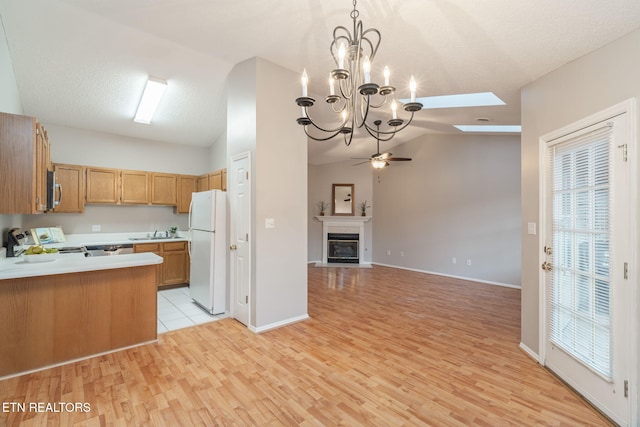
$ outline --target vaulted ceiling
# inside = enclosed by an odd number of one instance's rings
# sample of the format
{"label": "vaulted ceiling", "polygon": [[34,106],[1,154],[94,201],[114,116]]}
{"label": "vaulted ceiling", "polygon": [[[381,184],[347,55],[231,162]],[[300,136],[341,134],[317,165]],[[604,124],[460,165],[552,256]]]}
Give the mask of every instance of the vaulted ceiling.
{"label": "vaulted ceiling", "polygon": [[[308,69],[311,85],[323,94],[331,64],[329,45],[334,26],[351,26],[352,2],[345,0],[268,1],[244,0],[0,0],[0,11],[25,114],[37,116],[43,122],[160,141],[209,147],[226,129],[226,77],[235,64],[257,55],[296,72]],[[382,43],[372,71],[381,75],[382,66],[389,65],[399,91],[412,73],[418,81],[418,96],[427,96],[492,91],[507,104],[503,106],[418,111],[413,129],[395,138],[400,143],[424,133],[459,133],[451,124],[474,124],[477,117],[488,117],[493,124],[520,124],[519,89],[527,83],[640,27],[640,3],[636,0],[540,0],[536,1],[502,0],[363,0],[357,5],[365,28],[376,27],[382,34]],[[148,75],[166,79],[170,84],[151,126],[131,121]],[[310,142],[309,158],[314,164],[371,152],[372,142],[345,150],[340,141],[327,143]]]}

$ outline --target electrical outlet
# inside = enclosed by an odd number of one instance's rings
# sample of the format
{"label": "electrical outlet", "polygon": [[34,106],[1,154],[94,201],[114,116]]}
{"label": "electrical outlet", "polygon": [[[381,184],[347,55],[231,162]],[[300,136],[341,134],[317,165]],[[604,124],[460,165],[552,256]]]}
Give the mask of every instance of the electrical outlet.
{"label": "electrical outlet", "polygon": [[101,225],[92,225],[92,230],[93,232],[97,232],[101,231]]}
{"label": "electrical outlet", "polygon": [[387,256],[390,256],[391,254],[391,252],[388,248],[387,250],[386,253],[387,251]]}
{"label": "electrical outlet", "polygon": [[471,259],[467,259],[467,266],[471,266],[472,265],[472,261]]}
{"label": "electrical outlet", "polygon": [[401,257],[404,257],[404,251],[401,251],[400,254]]}
{"label": "electrical outlet", "polygon": [[456,257],[452,257],[451,262],[453,264],[457,264],[457,260]]}
{"label": "electrical outlet", "polygon": [[265,228],[271,228],[269,229],[275,228],[275,219],[273,218],[266,218],[265,221]]}

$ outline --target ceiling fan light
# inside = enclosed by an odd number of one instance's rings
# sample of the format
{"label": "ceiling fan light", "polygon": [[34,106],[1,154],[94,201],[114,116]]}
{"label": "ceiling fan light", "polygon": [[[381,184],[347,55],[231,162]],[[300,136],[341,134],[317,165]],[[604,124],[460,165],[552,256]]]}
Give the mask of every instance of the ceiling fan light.
{"label": "ceiling fan light", "polygon": [[373,168],[376,169],[381,169],[388,165],[388,164],[385,160],[377,159],[373,159],[371,162]]}

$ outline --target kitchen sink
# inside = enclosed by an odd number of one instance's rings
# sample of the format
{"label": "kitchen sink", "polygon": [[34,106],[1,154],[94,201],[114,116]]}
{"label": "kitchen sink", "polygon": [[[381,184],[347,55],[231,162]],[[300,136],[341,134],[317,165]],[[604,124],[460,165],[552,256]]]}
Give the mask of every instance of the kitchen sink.
{"label": "kitchen sink", "polygon": [[166,240],[175,238],[177,236],[172,236],[168,237],[164,236],[149,236],[147,237],[131,237],[127,239],[131,240],[135,240],[133,241],[140,240]]}

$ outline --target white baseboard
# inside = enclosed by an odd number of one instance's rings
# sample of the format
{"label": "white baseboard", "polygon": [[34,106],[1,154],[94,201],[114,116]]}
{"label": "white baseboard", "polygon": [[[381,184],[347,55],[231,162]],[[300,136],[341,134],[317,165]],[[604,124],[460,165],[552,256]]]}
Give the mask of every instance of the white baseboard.
{"label": "white baseboard", "polygon": [[257,334],[281,327],[309,319],[311,317],[307,314],[283,320],[259,327],[257,327],[250,325],[249,330]]}
{"label": "white baseboard", "polygon": [[511,288],[517,289],[521,289],[520,285],[509,284],[500,282],[488,281],[471,277],[458,276],[424,270],[405,267],[401,266],[393,265],[378,263],[375,262],[372,264],[388,267],[401,269],[423,273],[446,277],[481,283]]}
{"label": "white baseboard", "polygon": [[540,360],[539,355],[532,350],[527,346],[521,342],[518,347],[522,350],[529,356],[536,361],[536,362],[541,363]]}

